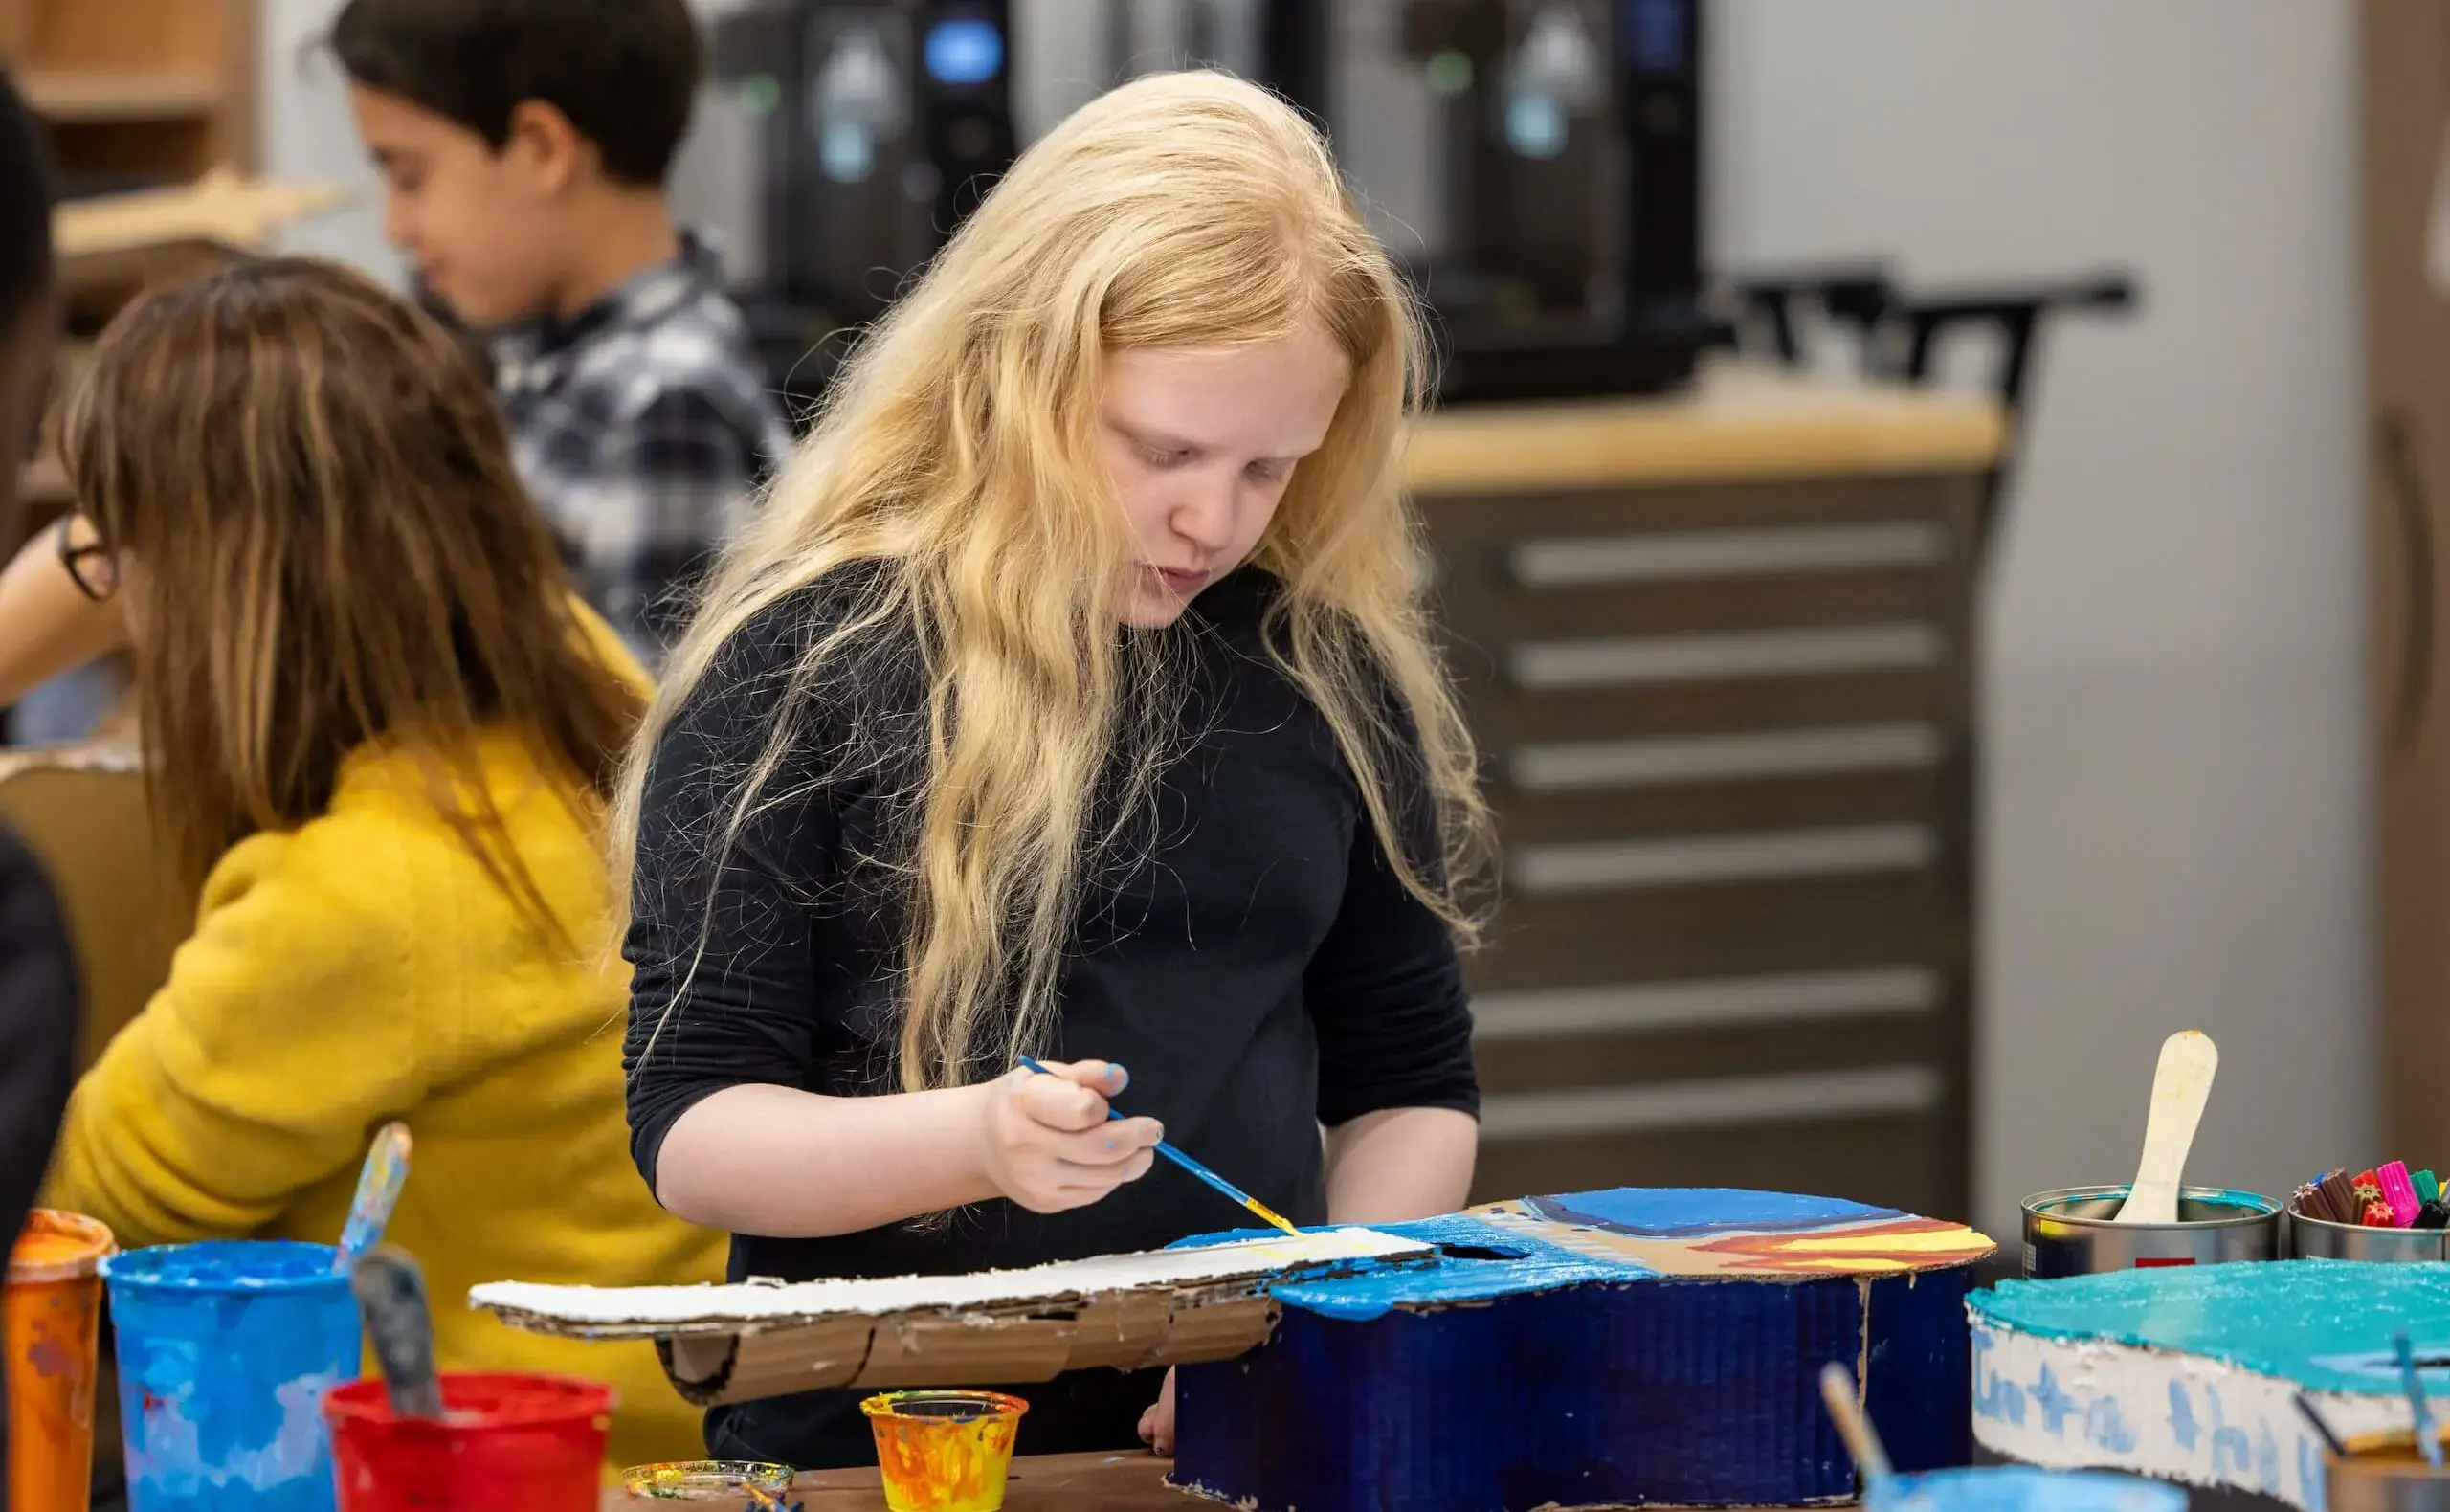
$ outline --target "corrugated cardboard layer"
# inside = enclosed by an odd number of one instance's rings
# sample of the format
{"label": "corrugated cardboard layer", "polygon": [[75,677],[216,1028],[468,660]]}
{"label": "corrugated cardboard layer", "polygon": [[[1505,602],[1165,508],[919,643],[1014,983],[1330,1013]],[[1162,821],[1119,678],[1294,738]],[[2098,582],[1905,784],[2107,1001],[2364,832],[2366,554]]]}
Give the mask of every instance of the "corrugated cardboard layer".
{"label": "corrugated cardboard layer", "polygon": [[1254,1289],[1175,1311],[1163,1292],[1137,1299],[1129,1309],[1100,1309],[1106,1320],[1084,1328],[1080,1318],[974,1314],[882,1320],[836,1319],[803,1327],[671,1338],[657,1345],[667,1373],[685,1399],[702,1406],[724,1405],[809,1390],[837,1389],[884,1390],[992,1382],[1022,1385],[1090,1367],[1138,1368],[1231,1359],[1262,1344],[1273,1330],[1278,1309]]}
{"label": "corrugated cardboard layer", "polygon": [[1856,1500],[1855,1470],[1814,1389],[1822,1365],[1848,1367],[1862,1393],[1899,1421],[1889,1451],[1901,1470],[1963,1463],[1969,1453],[1971,1375],[1961,1314],[1971,1268],[1884,1276],[1598,1282],[1432,1309],[1396,1308],[1357,1321],[1286,1304],[1267,1345],[1240,1358],[1184,1369],[1177,1378],[1176,1485],[1254,1512],[1300,1512],[1327,1507],[1530,1509],[1820,1505]]}
{"label": "corrugated cardboard layer", "polygon": [[476,1288],[470,1302],[530,1331],[596,1339],[656,1338],[667,1373],[687,1400],[717,1406],[813,1390],[1035,1382],[1074,1369],[1188,1364],[1233,1358],[1266,1341],[1277,1313],[1263,1287],[1281,1274],[1325,1275],[1357,1265],[1425,1260],[1438,1253],[1433,1244],[1364,1230],[1337,1230],[1292,1240],[1276,1238],[968,1276],[685,1288],[597,1289],[501,1284]]}
{"label": "corrugated cardboard layer", "polygon": [[1971,1378],[1962,1299],[1989,1240],[1958,1226],[1795,1193],[1630,1190],[1542,1198],[1391,1228],[1437,1246],[1436,1258],[1321,1279],[1282,1278],[1266,1287],[1281,1314],[1267,1345],[1236,1359],[1182,1369],[1177,1379],[1176,1482],[1254,1512],[1467,1507],[1491,1512],[1605,1507],[1802,1505],[1849,1501],[1856,1492],[1853,1465],[1819,1401],[1815,1380],[1829,1362],[1851,1370],[1902,1470],[1963,1463],[1969,1452]]}

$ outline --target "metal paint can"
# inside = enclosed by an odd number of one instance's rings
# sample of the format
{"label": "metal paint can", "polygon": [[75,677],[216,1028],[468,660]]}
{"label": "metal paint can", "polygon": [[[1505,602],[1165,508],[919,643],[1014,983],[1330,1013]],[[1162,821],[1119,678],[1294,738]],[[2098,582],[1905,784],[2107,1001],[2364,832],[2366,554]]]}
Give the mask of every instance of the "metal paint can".
{"label": "metal paint can", "polygon": [[2327,1456],[2327,1512],[2450,1512],[2450,1471],[2435,1471],[2422,1460],[2410,1431],[2353,1438],[2348,1443],[2349,1456]]}
{"label": "metal paint can", "polygon": [[2450,1257],[2450,1231],[2369,1227],[2309,1217],[2291,1208],[2288,1212],[2288,1255],[2298,1258],[2324,1258],[2393,1263],[2439,1262]]}
{"label": "metal paint can", "polygon": [[2120,1225],[2113,1221],[2128,1193],[2127,1185],[2069,1188],[2037,1194],[2023,1202],[2024,1275],[2033,1279],[2146,1268],[2269,1260],[2279,1257],[2282,1204],[2272,1198],[2239,1190],[2189,1186],[2181,1189],[2178,1222],[2166,1225]]}

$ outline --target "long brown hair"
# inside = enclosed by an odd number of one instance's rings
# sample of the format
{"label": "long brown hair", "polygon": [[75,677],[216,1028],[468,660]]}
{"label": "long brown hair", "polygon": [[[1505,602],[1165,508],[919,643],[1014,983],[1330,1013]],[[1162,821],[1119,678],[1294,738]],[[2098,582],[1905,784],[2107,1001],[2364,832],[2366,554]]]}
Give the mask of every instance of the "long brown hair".
{"label": "long brown hair", "polygon": [[479,772],[478,735],[487,725],[520,730],[573,802],[599,815],[643,706],[640,693],[590,647],[568,596],[554,542],[515,474],[504,431],[475,366],[439,324],[363,277],[333,264],[287,258],[246,261],[145,298],[112,322],[61,418],[61,453],[75,494],[106,545],[136,566],[121,585],[136,634],[137,700],[156,811],[190,887],[239,839],[299,825],[327,810],[345,757],[370,743],[410,752],[439,810],[481,863],[542,925],[555,924],[533,879],[507,848],[501,813]]}

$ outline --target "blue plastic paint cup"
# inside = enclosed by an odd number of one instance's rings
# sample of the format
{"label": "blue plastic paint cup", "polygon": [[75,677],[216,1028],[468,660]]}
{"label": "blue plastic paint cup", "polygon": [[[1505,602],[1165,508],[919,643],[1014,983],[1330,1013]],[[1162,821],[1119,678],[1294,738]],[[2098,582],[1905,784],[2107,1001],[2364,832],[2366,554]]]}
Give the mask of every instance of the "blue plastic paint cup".
{"label": "blue plastic paint cup", "polygon": [[211,1241],[134,1251],[112,1257],[103,1266],[116,1342],[130,1512],[210,1506],[220,1512],[333,1512],[336,1502],[328,1427],[320,1406],[325,1390],[360,1375],[360,1320],[345,1275],[332,1271],[336,1251],[327,1246],[283,1241]]}

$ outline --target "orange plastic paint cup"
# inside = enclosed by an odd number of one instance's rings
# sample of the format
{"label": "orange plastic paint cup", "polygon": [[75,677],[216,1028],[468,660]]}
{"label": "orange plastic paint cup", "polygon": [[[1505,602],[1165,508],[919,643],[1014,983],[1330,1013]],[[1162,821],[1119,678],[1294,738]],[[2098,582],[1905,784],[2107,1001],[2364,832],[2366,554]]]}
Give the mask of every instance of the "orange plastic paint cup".
{"label": "orange plastic paint cup", "polygon": [[17,1512],[82,1512],[89,1504],[93,1451],[98,1328],[102,1287],[97,1267],[116,1247],[110,1229],[94,1219],[48,1210],[36,1210],[14,1243],[0,1294],[0,1338],[5,1340],[9,1423],[9,1505]]}
{"label": "orange plastic paint cup", "polygon": [[1029,1405],[1019,1398],[991,1391],[892,1391],[861,1402],[878,1444],[883,1494],[890,1512],[1000,1512],[1019,1421]]}

